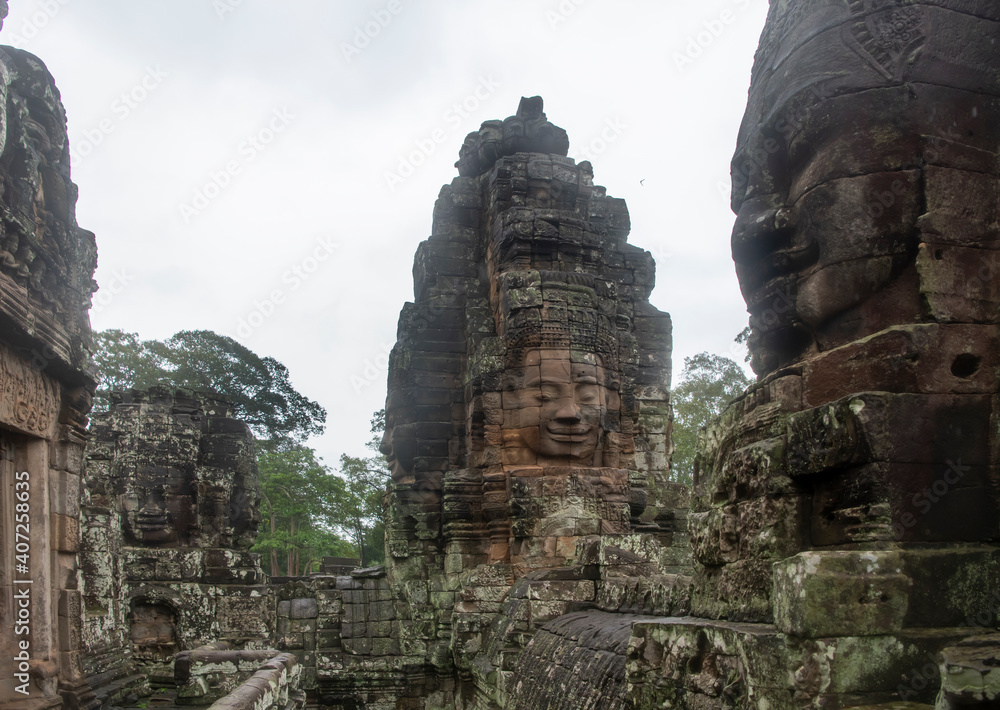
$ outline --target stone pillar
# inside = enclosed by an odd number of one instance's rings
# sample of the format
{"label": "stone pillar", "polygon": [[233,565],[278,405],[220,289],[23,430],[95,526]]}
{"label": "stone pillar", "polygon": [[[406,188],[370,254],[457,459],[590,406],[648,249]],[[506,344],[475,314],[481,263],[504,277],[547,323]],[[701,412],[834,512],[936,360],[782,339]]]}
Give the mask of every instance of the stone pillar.
{"label": "stone pillar", "polygon": [[[66,117],[52,78],[36,56],[5,46],[0,49],[0,101],[6,120],[0,146],[4,188],[0,201],[0,487],[0,661],[0,705],[6,708],[96,707],[96,700],[85,682],[81,662],[82,605],[77,583],[81,470],[86,424],[95,383],[87,371],[91,343],[88,317],[96,258],[94,236],[78,227],[75,218],[76,187],[70,180]],[[6,3],[1,3],[0,15],[6,16]]]}

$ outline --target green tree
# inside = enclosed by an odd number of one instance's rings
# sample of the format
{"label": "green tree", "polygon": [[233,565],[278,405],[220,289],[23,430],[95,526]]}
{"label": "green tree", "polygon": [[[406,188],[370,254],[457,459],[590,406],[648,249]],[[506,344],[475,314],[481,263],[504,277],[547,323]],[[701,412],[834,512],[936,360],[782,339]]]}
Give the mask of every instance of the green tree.
{"label": "green tree", "polygon": [[302,446],[279,451],[262,451],[258,458],[259,482],[262,504],[262,527],[252,551],[263,553],[270,562],[270,575],[300,576],[315,571],[323,556],[353,556],[355,547],[336,533],[343,516],[343,504],[347,497],[345,481],[331,472],[316,455],[313,449]]}
{"label": "green tree", "polygon": [[749,350],[752,333],[752,328],[748,325],[738,334],[734,340],[738,344],[744,345],[748,349],[743,362],[750,363],[752,359],[751,354]]}
{"label": "green tree", "polygon": [[259,356],[230,337],[207,331],[181,331],[165,341],[141,340],[137,334],[116,330],[95,333],[96,352],[94,359],[99,379],[98,396],[95,402],[98,409],[107,408],[107,396],[110,391],[132,387],[147,387],[159,383],[220,393],[231,400],[236,417],[246,422],[260,442],[270,449],[288,448],[324,431],[326,413],[323,407],[303,396],[290,384],[288,369],[274,358]]}
{"label": "green tree", "polygon": [[701,431],[720,414],[730,402],[741,395],[752,381],[737,363],[728,358],[704,352],[685,359],[680,383],[673,391],[673,406],[674,412],[673,435],[674,451],[672,459],[672,479],[690,485],[693,481],[693,468],[697,441]]}
{"label": "green tree", "polygon": [[371,420],[371,432],[375,435],[366,445],[374,454],[367,457],[352,457],[345,454],[341,456],[340,468],[346,487],[346,495],[342,503],[342,529],[357,547],[362,566],[366,566],[384,561],[385,554],[384,543],[385,529],[382,499],[389,479],[389,471],[385,457],[378,451],[385,425],[385,409],[375,412]]}
{"label": "green tree", "polygon": [[131,333],[116,329],[111,329],[93,333],[95,350],[93,358],[99,381],[97,396],[95,400],[95,409],[106,410],[108,402],[107,396],[110,391],[120,391],[135,387],[144,388],[157,384],[164,374],[163,365],[159,358],[148,346],[151,341],[142,342],[137,333]]}

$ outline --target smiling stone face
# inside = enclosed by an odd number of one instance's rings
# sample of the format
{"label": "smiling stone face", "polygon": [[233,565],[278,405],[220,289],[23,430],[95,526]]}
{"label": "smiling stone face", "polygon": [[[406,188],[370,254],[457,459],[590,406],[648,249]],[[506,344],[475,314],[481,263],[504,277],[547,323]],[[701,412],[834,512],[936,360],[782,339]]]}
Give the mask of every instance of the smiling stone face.
{"label": "smiling stone face", "polygon": [[602,466],[603,423],[610,407],[618,408],[616,393],[608,388],[605,369],[598,355],[576,353],[568,349],[533,349],[524,354],[523,367],[512,375],[511,388],[503,393],[504,419],[504,460],[508,464],[549,466],[554,465]]}
{"label": "smiling stone face", "polygon": [[193,482],[178,468],[163,466],[147,466],[139,469],[134,478],[125,479],[125,490],[120,499],[127,539],[134,544],[153,546],[176,545],[188,545],[196,521],[194,487]]}

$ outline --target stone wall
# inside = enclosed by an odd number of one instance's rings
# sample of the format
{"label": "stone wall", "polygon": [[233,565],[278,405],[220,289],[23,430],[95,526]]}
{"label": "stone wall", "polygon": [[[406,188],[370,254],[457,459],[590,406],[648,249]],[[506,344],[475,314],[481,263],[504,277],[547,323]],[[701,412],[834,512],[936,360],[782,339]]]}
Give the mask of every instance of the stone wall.
{"label": "stone wall", "polygon": [[260,517],[254,440],[246,424],[229,416],[229,405],[219,397],[155,386],[149,390],[112,395],[110,411],[95,415],[87,450],[81,559],[84,613],[83,644],[87,652],[86,670],[99,694],[113,697],[129,690],[132,674],[145,673],[153,683],[172,683],[172,655],[216,641],[229,641],[246,648],[266,648],[276,624],[274,596],[261,569],[259,554],[249,552]]}
{"label": "stone wall", "polygon": [[[0,46],[0,115],[5,116],[0,141],[0,446],[0,629],[0,705],[10,709],[58,707],[65,701],[70,707],[93,708],[98,704],[84,681],[80,634],[81,598],[77,580],[81,467],[88,413],[95,385],[88,369],[91,341],[87,312],[95,286],[92,278],[96,261],[94,235],[78,227],[75,219],[76,187],[71,181],[65,113],[53,80],[40,60],[21,50]],[[0,23],[7,13],[7,2],[1,2]]]}

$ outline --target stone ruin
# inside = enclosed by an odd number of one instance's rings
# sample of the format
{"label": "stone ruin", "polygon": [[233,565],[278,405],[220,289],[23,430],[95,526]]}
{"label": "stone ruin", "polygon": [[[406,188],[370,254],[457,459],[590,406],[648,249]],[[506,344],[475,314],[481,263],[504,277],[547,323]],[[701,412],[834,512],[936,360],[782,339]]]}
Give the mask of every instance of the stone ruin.
{"label": "stone ruin", "polygon": [[397,708],[403,710],[824,708],[996,708],[1000,691],[1000,483],[998,479],[996,246],[1000,229],[1000,10],[992,0],[772,0],[733,164],[733,258],[751,319],[750,350],[758,381],[702,436],[692,490],[670,482],[670,320],[648,303],[654,276],[650,254],[628,244],[628,210],[593,182],[593,166],[569,160],[567,134],[546,119],[540,98],[523,99],[515,116],[486,123],[461,146],[457,177],[438,196],[431,237],[416,251],[414,303],[404,305],[390,365],[385,452],[391,463],[386,567],[346,572],[340,559],[312,578],[267,579],[249,548],[257,522],[253,441],[218,397],[162,388],[124,394],[92,424],[84,471],[85,425],[94,383],[86,371],[94,237],[75,225],[63,112],[51,79],[37,59],[13,49],[0,53],[6,107],[0,249],[0,497],[0,627],[18,620],[14,525],[18,472],[31,473],[31,647],[26,664],[30,698],[17,694],[16,636],[0,636],[0,704],[14,709],[110,707],[155,685],[175,685],[177,702],[231,708]]}
{"label": "stone ruin", "polygon": [[85,617],[81,645],[85,653],[84,670],[104,702],[109,704],[151,682],[155,686],[173,683],[173,655],[219,641],[232,642],[261,650],[275,625],[273,593],[268,589],[258,554],[248,552],[255,539],[260,519],[255,443],[246,423],[229,417],[229,404],[222,398],[159,386],[148,390],[113,394],[109,411],[94,415],[88,444],[81,519],[81,591]]}
{"label": "stone ruin", "polygon": [[647,302],[655,281],[650,254],[626,243],[630,223],[625,205],[594,184],[592,165],[567,159],[567,134],[547,120],[539,97],[522,100],[515,117],[486,123],[466,139],[457,166],[461,176],[442,189],[435,208],[431,237],[419,247],[415,261],[415,302],[403,307],[398,342],[391,356],[383,449],[391,465],[390,520],[387,532],[387,577],[391,588],[405,591],[399,601],[401,651],[447,703],[476,708],[489,701],[507,706],[518,677],[510,665],[534,630],[581,604],[603,609],[669,613],[685,609],[683,585],[671,592],[676,575],[686,571],[685,488],[668,482],[670,435],[670,319]]}
{"label": "stone ruin", "polygon": [[[0,120],[0,383],[0,687],[0,706],[14,710],[22,708],[86,707],[95,700],[83,677],[78,639],[81,621],[77,583],[79,540],[79,496],[87,419],[95,384],[88,370],[91,334],[87,312],[95,286],[92,277],[96,262],[95,235],[78,227],[75,216],[76,188],[71,181],[65,113],[52,77],[36,57],[17,49],[0,47]],[[0,25],[7,14],[7,2],[0,2]]]}

